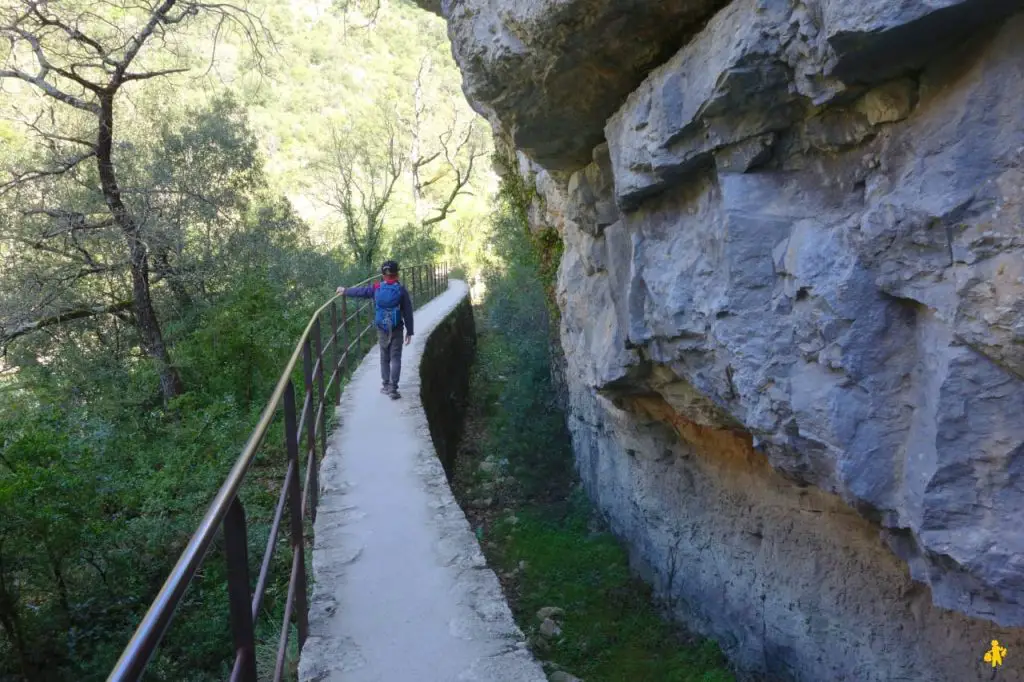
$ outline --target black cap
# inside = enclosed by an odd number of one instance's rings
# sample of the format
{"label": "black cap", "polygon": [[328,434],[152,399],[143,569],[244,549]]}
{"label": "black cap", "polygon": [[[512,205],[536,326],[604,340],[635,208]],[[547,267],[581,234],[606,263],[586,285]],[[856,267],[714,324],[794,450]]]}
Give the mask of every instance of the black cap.
{"label": "black cap", "polygon": [[387,260],[382,264],[381,269],[382,274],[389,274],[387,273],[396,274],[399,272],[399,265],[397,261],[393,260]]}

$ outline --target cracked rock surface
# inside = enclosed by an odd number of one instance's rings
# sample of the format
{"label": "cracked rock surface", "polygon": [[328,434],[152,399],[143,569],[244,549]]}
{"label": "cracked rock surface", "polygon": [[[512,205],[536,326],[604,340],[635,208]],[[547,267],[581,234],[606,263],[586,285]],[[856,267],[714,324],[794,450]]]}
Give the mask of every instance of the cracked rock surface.
{"label": "cracked rock surface", "polygon": [[315,529],[310,635],[300,657],[300,680],[309,682],[544,682],[546,676],[527,648],[524,635],[516,626],[494,572],[488,567],[465,516],[453,496],[434,450],[419,395],[419,365],[425,338],[469,294],[465,283],[452,280],[449,291],[417,311],[417,342],[405,348],[401,400],[395,403],[379,392],[379,355],[372,351],[346,387],[339,411],[342,426],[333,434],[320,473],[321,493]]}
{"label": "cracked rock surface", "polygon": [[[532,229],[557,231],[563,247],[556,287],[569,427],[580,474],[590,495],[630,547],[632,560],[682,622],[716,639],[740,668],[784,680],[967,680],[989,674],[977,661],[991,638],[1024,649],[1024,139],[1024,2],[1017,0],[739,0],[717,3],[649,2],[607,34],[601,19],[637,7],[631,0],[445,0],[441,4],[468,95],[491,120],[499,142],[527,184]],[[623,44],[650,33],[649,18],[690,10],[699,14],[681,34],[663,26],[660,62],[648,64]],[[1024,664],[1001,669],[1003,679],[1024,680]],[[581,18],[572,35],[564,31],[569,8]]]}

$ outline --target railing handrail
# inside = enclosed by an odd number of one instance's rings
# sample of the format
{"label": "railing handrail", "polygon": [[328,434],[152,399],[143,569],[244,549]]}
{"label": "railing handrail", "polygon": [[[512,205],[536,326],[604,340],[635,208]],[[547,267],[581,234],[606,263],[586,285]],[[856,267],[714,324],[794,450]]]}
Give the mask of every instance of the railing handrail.
{"label": "railing handrail", "polygon": [[[205,558],[210,546],[232,508],[247,473],[254,461],[286,393],[292,385],[292,376],[303,353],[307,351],[314,328],[320,333],[320,316],[343,295],[336,294],[313,313],[245,445],[192,536],[108,677],[108,682],[125,682],[139,679],[167,630],[184,594]],[[307,373],[307,399],[310,404],[309,419],[315,419],[317,409],[308,395],[311,390]],[[322,373],[324,354],[318,344],[317,357],[321,372],[320,393],[324,390]],[[339,327],[333,322],[333,342],[337,345]],[[428,290],[436,290],[441,281],[432,278]],[[362,286],[379,278],[373,275],[354,286]],[[336,359],[349,350],[335,347]],[[347,329],[343,303],[342,328]],[[335,367],[335,374],[338,378],[340,391],[340,367]],[[416,274],[425,265],[410,269]],[[447,266],[442,279],[447,280]],[[292,474],[299,477],[298,467]],[[308,446],[315,449],[315,441]]]}

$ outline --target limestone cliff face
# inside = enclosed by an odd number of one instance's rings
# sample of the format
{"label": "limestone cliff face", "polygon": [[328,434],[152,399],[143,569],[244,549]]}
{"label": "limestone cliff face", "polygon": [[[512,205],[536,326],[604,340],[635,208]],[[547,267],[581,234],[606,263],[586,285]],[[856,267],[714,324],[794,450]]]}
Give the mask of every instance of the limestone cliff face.
{"label": "limestone cliff face", "polygon": [[[535,225],[559,230],[565,245],[557,286],[572,432],[580,471],[589,490],[633,551],[637,564],[684,621],[719,640],[742,668],[797,680],[980,679],[979,655],[994,635],[1024,651],[1024,68],[1024,2],[989,0],[675,0],[444,0],[441,5],[470,100],[519,151],[520,172],[536,187]],[[1024,680],[1023,665],[1003,669],[1005,679]]]}

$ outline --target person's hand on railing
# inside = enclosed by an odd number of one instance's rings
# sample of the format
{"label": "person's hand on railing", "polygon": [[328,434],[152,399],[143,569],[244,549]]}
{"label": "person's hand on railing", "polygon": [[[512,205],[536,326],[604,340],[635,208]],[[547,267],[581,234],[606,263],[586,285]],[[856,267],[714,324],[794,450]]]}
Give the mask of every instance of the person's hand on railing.
{"label": "person's hand on railing", "polygon": [[346,288],[342,286],[339,286],[335,292],[339,295],[344,295]]}

